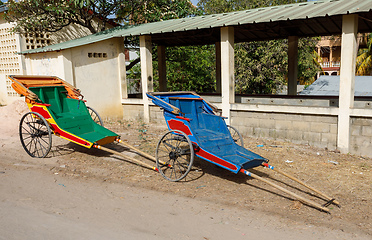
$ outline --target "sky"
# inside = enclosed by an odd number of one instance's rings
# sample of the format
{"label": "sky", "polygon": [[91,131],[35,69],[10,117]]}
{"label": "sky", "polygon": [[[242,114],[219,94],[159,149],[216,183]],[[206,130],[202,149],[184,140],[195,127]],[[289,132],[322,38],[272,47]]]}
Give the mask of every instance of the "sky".
{"label": "sky", "polygon": [[194,3],[192,4],[196,6],[199,1],[200,0],[191,0],[191,2]]}

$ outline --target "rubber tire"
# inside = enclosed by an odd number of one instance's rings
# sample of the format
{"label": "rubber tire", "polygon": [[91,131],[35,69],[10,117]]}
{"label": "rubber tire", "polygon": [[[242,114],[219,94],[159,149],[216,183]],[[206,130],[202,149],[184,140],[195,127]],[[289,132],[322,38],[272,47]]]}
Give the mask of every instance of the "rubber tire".
{"label": "rubber tire", "polygon": [[[242,137],[238,130],[234,127],[229,125],[227,125],[228,128],[231,136],[236,144],[242,147],[244,147],[244,142]],[[240,145],[239,143],[240,141]]]}
{"label": "rubber tire", "polygon": [[[161,175],[166,179],[170,181],[176,182],[184,179],[191,169],[194,159],[194,151],[193,146],[188,136],[184,132],[177,130],[170,130],[162,136],[157,145],[156,152],[156,165]],[[166,144],[165,141],[175,141],[176,143],[174,145],[177,151],[172,151],[165,153],[169,155],[166,155],[161,157],[159,152],[161,146]],[[175,172],[175,166],[182,171],[182,174],[178,175],[176,170]],[[185,150],[190,152],[187,154],[178,154],[180,150],[185,152]],[[183,148],[178,148],[182,142],[185,143]],[[186,159],[180,157],[186,155],[190,158]],[[183,163],[177,161],[179,158],[183,159]],[[159,162],[162,161],[169,165],[167,166]],[[171,170],[171,174],[170,176],[166,173]],[[168,147],[172,148],[172,145],[166,143],[169,145]],[[177,159],[172,159],[171,155],[172,156]],[[184,166],[185,162],[188,166]],[[186,146],[189,149],[185,149]],[[174,178],[173,176],[172,172],[174,173]],[[179,156],[176,157],[176,155],[181,155]],[[166,160],[162,159],[165,158]],[[180,169],[183,168],[183,170]]]}
{"label": "rubber tire", "polygon": [[[19,126],[19,134],[21,143],[26,152],[32,157],[42,158],[46,157],[50,150],[52,146],[52,133],[48,123],[42,115],[38,113],[34,112],[28,112],[21,118]],[[35,136],[44,125],[45,127],[43,136]],[[31,123],[34,123],[32,127],[30,126],[31,120],[36,120]],[[30,137],[31,139],[27,144],[26,142]],[[34,147],[34,151],[31,151],[33,145]],[[42,154],[40,156],[39,152],[41,150]],[[49,137],[44,138],[46,135]],[[47,144],[46,146],[41,143]]]}
{"label": "rubber tire", "polygon": [[93,121],[102,126],[104,126],[102,118],[100,116],[97,111],[92,108],[88,106],[87,107],[88,111],[93,120]]}

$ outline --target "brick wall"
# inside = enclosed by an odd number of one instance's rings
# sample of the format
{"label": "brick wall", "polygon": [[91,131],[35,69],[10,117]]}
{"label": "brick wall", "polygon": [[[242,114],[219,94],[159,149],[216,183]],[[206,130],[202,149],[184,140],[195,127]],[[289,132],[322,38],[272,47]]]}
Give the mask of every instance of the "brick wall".
{"label": "brick wall", "polygon": [[351,117],[351,128],[350,149],[350,153],[372,157],[372,118],[355,117]]}
{"label": "brick wall", "polygon": [[242,135],[289,141],[300,144],[309,144],[309,145],[332,150],[336,149],[337,139],[337,116],[331,116],[309,115],[300,114],[278,113],[250,112],[248,111],[231,111],[231,125],[237,127]]}
{"label": "brick wall", "polygon": [[[126,120],[130,120],[143,119],[143,105],[141,104],[123,104],[124,115],[124,119]],[[152,122],[164,123],[164,119],[162,110],[157,106],[150,106],[150,118]]]}
{"label": "brick wall", "polygon": [[127,104],[129,105],[123,104],[123,117],[125,120],[142,119],[143,119],[143,105],[141,104]]}
{"label": "brick wall", "polygon": [[160,123],[161,124],[165,124],[164,116],[163,115],[163,111],[157,106],[150,106],[150,118],[152,122]]}

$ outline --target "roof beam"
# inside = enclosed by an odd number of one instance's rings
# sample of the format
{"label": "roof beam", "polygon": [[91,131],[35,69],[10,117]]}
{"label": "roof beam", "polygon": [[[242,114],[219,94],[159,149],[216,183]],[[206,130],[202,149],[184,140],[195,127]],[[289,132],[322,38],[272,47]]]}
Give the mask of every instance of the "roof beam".
{"label": "roof beam", "polygon": [[341,34],[342,30],[341,28],[333,19],[333,18],[327,15],[326,18],[327,19],[333,24],[334,24],[335,28],[337,28],[338,32],[340,32]]}
{"label": "roof beam", "polygon": [[326,28],[324,26],[320,21],[317,21],[319,20],[315,18],[314,20],[315,20],[320,27],[324,29],[324,30],[328,35],[332,35],[332,33]]}
{"label": "roof beam", "polygon": [[313,33],[314,34],[316,34],[316,32],[311,26],[311,24],[305,24],[305,26],[309,28]]}

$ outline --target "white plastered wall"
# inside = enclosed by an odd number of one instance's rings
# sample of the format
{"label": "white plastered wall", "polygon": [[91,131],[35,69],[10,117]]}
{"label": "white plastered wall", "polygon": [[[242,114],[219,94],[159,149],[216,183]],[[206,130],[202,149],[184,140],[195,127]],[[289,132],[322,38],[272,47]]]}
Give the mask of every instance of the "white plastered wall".
{"label": "white plastered wall", "polygon": [[[119,63],[118,59],[119,53],[123,53],[123,38],[115,38],[95,43],[82,46],[71,49],[71,55],[73,67],[73,74],[75,83],[77,88],[81,89],[84,99],[87,100],[87,104],[97,110],[101,116],[113,118],[122,118],[123,114],[123,109],[121,103],[122,90],[121,89],[121,80],[118,69],[119,69]],[[89,57],[90,52],[92,54],[106,54],[106,57]]]}
{"label": "white plastered wall", "polygon": [[122,90],[121,85],[122,77],[119,70],[119,63],[118,56],[124,52],[122,37],[107,40],[82,46],[64,50],[57,52],[50,52],[26,55],[26,67],[28,75],[51,75],[59,77],[80,89],[84,96],[84,100],[87,100],[87,105],[92,107],[99,112],[100,115],[105,118],[123,118],[123,109],[121,103]]}
{"label": "white plastered wall", "polygon": [[42,75],[62,77],[64,76],[63,69],[63,63],[60,58],[61,52],[45,52],[47,53],[42,53],[26,55],[25,63],[26,65],[26,69],[27,75]]}

